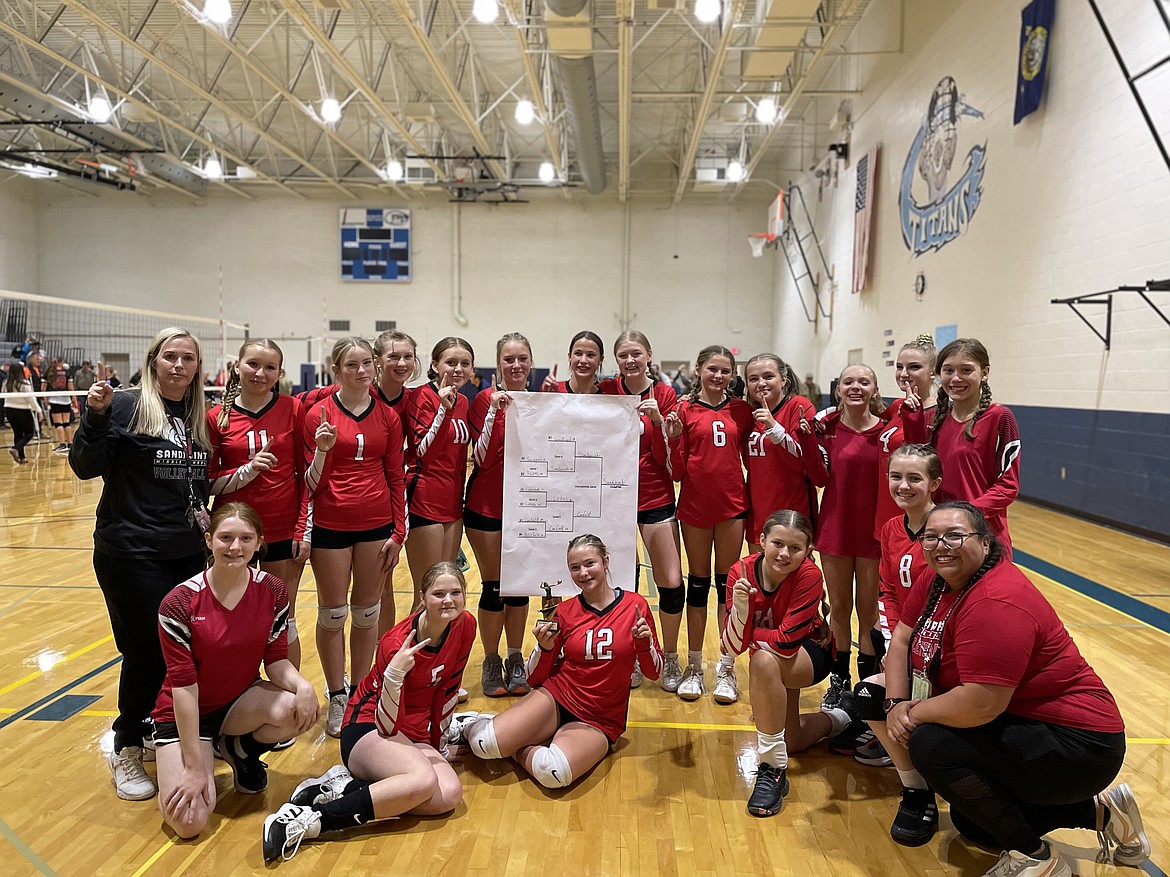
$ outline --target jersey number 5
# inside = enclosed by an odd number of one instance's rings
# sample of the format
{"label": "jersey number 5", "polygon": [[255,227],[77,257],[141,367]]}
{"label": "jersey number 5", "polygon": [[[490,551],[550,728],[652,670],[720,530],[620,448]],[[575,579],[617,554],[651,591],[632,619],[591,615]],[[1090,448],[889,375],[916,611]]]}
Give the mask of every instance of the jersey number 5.
{"label": "jersey number 5", "polygon": [[598,630],[588,630],[586,633],[585,660],[594,660],[605,661],[613,659],[612,650],[613,633],[611,628],[602,628]]}

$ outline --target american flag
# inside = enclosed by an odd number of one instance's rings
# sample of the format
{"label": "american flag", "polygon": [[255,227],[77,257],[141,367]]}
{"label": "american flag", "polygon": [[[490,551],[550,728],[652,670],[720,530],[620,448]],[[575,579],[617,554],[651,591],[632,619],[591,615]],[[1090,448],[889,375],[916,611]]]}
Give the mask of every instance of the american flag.
{"label": "american flag", "polygon": [[856,169],[856,184],[852,290],[855,295],[865,290],[868,284],[870,239],[873,219],[873,208],[876,192],[875,187],[879,145],[874,145],[858,162]]}

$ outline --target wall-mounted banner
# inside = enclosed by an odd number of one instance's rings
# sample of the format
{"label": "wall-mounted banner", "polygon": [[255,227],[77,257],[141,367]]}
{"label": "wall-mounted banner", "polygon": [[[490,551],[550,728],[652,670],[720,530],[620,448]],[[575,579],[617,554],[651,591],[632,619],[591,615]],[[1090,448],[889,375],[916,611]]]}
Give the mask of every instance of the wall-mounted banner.
{"label": "wall-mounted banner", "polygon": [[[964,116],[982,119],[983,113],[967,104],[952,77],[948,76],[940,80],[932,93],[926,114],[907,155],[903,170],[899,195],[900,224],[904,241],[915,257],[941,248],[965,232],[981,201],[986,160],[986,141],[969,148],[961,177],[948,188],[948,178],[959,146],[959,121]],[[915,191],[916,174],[925,183],[919,187],[918,196],[925,188],[925,198],[920,200]]]}

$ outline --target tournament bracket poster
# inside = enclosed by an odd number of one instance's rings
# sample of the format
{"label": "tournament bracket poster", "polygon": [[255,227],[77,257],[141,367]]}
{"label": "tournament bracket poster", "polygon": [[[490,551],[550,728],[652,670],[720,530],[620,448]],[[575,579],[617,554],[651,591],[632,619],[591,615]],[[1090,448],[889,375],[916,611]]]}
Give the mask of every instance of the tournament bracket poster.
{"label": "tournament bracket poster", "polygon": [[609,583],[616,587],[632,591],[636,580],[636,549],[639,439],[642,422],[636,411],[638,397],[547,393],[516,393],[506,411],[501,586],[503,596],[543,596],[542,583],[553,585],[553,594],[567,598],[580,592],[568,574],[566,555],[570,539],[590,532],[605,542],[610,556]]}

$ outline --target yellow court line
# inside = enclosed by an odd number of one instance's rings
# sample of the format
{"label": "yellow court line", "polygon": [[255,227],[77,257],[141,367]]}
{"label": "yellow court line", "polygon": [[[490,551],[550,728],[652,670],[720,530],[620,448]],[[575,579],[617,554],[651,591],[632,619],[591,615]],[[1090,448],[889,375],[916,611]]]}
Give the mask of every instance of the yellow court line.
{"label": "yellow court line", "polygon": [[130,877],[140,877],[177,842],[177,838],[170,838],[133,873]]}
{"label": "yellow court line", "polygon": [[1126,741],[1127,745],[1170,745],[1170,738],[1127,738]]}
{"label": "yellow court line", "polygon": [[1148,622],[1131,615],[1123,610],[1095,598],[1077,589],[1035,571],[1028,567],[1016,564],[1020,569],[1027,572],[1031,576],[1042,580],[1105,608],[1117,613],[1141,626],[1162,634],[1170,636],[1168,632]]}
{"label": "yellow court line", "polygon": [[627,726],[633,728],[646,728],[696,730],[741,731],[755,731],[755,725],[739,724],[715,724],[672,722],[652,722],[628,721]]}
{"label": "yellow court line", "polygon": [[[61,661],[54,665],[52,669],[83,655],[113,640],[113,633],[87,645],[68,655]],[[6,694],[27,683],[35,680],[44,675],[48,671],[38,670],[0,689],[0,696]]]}

